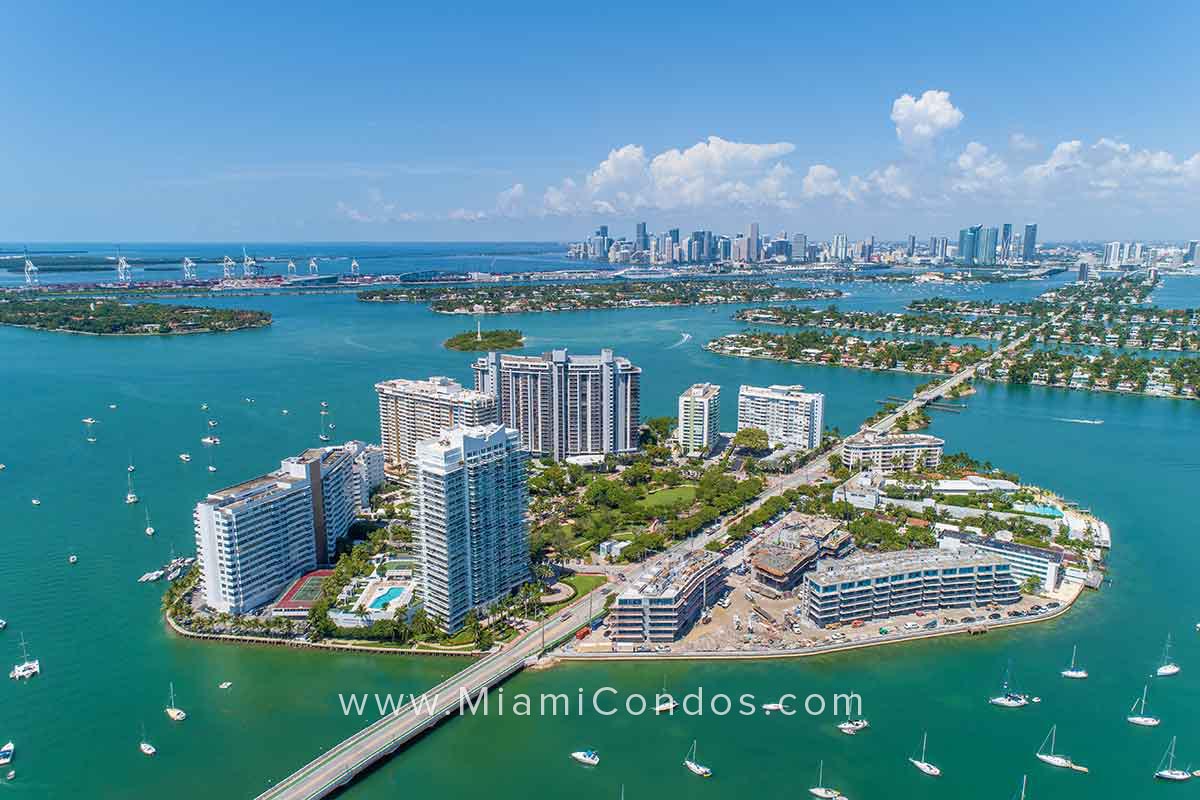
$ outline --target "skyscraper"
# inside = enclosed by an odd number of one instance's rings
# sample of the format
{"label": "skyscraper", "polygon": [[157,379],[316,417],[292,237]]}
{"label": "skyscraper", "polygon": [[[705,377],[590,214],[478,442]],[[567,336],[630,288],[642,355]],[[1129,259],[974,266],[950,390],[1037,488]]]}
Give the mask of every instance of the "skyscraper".
{"label": "skyscraper", "polygon": [[644,252],[649,250],[649,242],[647,234],[647,227],[645,222],[639,222],[636,226],[635,240],[634,244],[636,250]]}
{"label": "skyscraper", "polygon": [[803,262],[807,261],[808,243],[806,234],[795,234],[792,238],[792,256],[791,260],[794,262]]}
{"label": "skyscraper", "polygon": [[720,387],[709,383],[698,383],[686,390],[678,399],[678,442],[688,456],[705,456],[716,443],[719,435],[720,403],[719,405]]}
{"label": "skyscraper", "polygon": [[823,433],[823,394],[804,392],[802,386],[773,385],[769,387],[743,385],[739,388],[737,429],[756,428],[766,431],[771,447],[778,444],[793,445],[813,450],[820,446]]}
{"label": "skyscraper", "polygon": [[408,468],[415,456],[415,445],[419,441],[437,436],[443,430],[457,425],[476,426],[499,421],[496,397],[478,391],[467,389],[448,377],[435,376],[424,380],[397,379],[380,382],[375,387],[378,396],[381,440],[389,469],[402,472]]}
{"label": "skyscraper", "polygon": [[984,266],[994,266],[996,262],[996,250],[999,231],[994,227],[980,228],[977,235],[976,246],[975,263]]}
{"label": "skyscraper", "polygon": [[489,353],[472,364],[476,389],[496,398],[500,423],[519,431],[523,446],[535,455],[562,459],[573,456],[633,452],[638,446],[640,419],[640,368],[606,348],[597,355],[572,355],[564,348],[536,356]]}
{"label": "skyscraper", "polygon": [[1012,257],[1012,239],[1013,227],[1011,223],[1003,223],[1000,242],[1000,259],[1002,263],[1008,263]]}
{"label": "skyscraper", "polygon": [[1185,262],[1187,262],[1195,264],[1200,256],[1200,240],[1190,240],[1187,247],[1185,258]]}
{"label": "skyscraper", "polygon": [[1110,242],[1105,245],[1103,260],[1103,266],[1115,268],[1121,265],[1121,242]]}
{"label": "skyscraper", "polygon": [[457,427],[443,432],[439,437],[418,443],[414,471],[415,534],[420,560],[418,587],[424,610],[437,619],[442,630],[452,634],[460,629],[469,611],[488,607],[524,582],[529,574],[528,498],[526,480],[527,453],[521,448],[519,432],[497,425]]}
{"label": "skyscraper", "polygon": [[906,256],[910,258],[915,255],[915,251],[916,239],[915,235],[910,234],[908,237],[908,242],[906,250]]}
{"label": "skyscraper", "polygon": [[970,266],[975,264],[979,237],[982,226],[977,226],[961,229],[959,235],[958,258],[959,263],[965,266]]}
{"label": "skyscraper", "polygon": [[1038,227],[1036,223],[1025,225],[1022,240],[1022,259],[1025,261],[1030,261],[1034,259],[1036,255],[1036,244]]}
{"label": "skyscraper", "polygon": [[761,248],[758,223],[750,223],[747,228],[746,236],[747,242],[747,261],[752,262],[758,262],[761,258]]}
{"label": "skyscraper", "polygon": [[849,256],[848,237],[843,233],[834,236],[831,248],[832,260],[841,262],[847,260]]}

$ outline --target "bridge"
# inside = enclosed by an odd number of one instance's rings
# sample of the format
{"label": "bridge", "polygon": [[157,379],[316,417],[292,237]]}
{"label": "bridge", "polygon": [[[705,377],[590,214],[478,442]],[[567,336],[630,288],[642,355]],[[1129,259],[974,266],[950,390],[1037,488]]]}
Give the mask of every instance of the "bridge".
{"label": "bridge", "polygon": [[463,698],[477,698],[483,691],[499,684],[522,669],[529,658],[537,656],[591,621],[590,596],[585,596],[542,625],[525,633],[501,650],[488,655],[427,692],[428,703],[415,708],[413,703],[383,717],[336,745],[259,795],[257,800],[313,800],[330,795],[352,782],[357,776],[384,760],[459,710]]}

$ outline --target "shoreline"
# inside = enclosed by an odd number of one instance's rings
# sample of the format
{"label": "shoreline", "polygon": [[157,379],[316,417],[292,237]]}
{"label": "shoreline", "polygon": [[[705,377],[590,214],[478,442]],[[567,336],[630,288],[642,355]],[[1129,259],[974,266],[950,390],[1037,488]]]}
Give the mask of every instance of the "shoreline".
{"label": "shoreline", "polygon": [[208,328],[183,331],[153,332],[136,332],[101,333],[60,328],[47,328],[31,325],[25,325],[16,323],[0,322],[0,326],[23,329],[41,332],[60,333],[88,336],[103,337],[146,337],[161,336],[165,337],[225,333],[234,333],[249,330],[256,330],[271,326],[270,322],[260,325],[251,325],[228,329],[212,329]]}

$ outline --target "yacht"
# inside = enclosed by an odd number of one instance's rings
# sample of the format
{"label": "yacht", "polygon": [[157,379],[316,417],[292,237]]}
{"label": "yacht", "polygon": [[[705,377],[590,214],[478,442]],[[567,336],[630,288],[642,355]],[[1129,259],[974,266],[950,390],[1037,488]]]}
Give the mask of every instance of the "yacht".
{"label": "yacht", "polygon": [[1148,689],[1148,685],[1144,686],[1143,693],[1140,700],[1136,700],[1130,710],[1130,714],[1127,718],[1127,721],[1135,725],[1146,727],[1157,727],[1160,723],[1159,718],[1146,714],[1145,710],[1146,698]]}
{"label": "yacht", "polygon": [[1154,674],[1158,677],[1168,677],[1176,675],[1181,671],[1181,668],[1171,660],[1170,654],[1171,642],[1171,637],[1169,633],[1164,648],[1162,662]]}
{"label": "yacht", "polygon": [[207,445],[219,445],[221,441],[219,437],[209,435],[202,438],[201,440],[202,444]]}
{"label": "yacht", "polygon": [[146,526],[144,531],[147,536],[153,536],[155,533],[155,528],[151,525],[150,516],[147,508],[145,511],[145,516]]}
{"label": "yacht", "polygon": [[654,710],[656,714],[665,713],[671,713],[678,706],[678,702],[671,695],[667,693],[665,677],[664,677],[662,693],[656,696],[656,702]]}
{"label": "yacht", "polygon": [[38,659],[29,659],[25,641],[22,635],[20,643],[23,656],[23,661],[15,665],[10,672],[10,678],[16,680],[29,679],[36,675],[40,674],[40,663]]}
{"label": "yacht", "polygon": [[220,689],[225,690],[229,689],[232,685],[232,681],[225,681],[220,683],[218,687]]}
{"label": "yacht", "polygon": [[1174,768],[1174,764],[1176,741],[1176,737],[1172,737],[1169,745],[1161,760],[1155,773],[1155,777],[1159,779],[1179,782],[1188,780],[1193,776],[1189,771]]}
{"label": "yacht", "polygon": [[216,419],[209,419],[207,423],[209,428],[213,428],[217,427],[219,423]]}
{"label": "yacht", "polygon": [[181,462],[187,463],[191,461],[191,455],[185,452],[179,454],[179,458]]}
{"label": "yacht", "polygon": [[844,796],[836,789],[824,786],[823,777],[823,759],[819,764],[818,779],[817,784],[809,789],[809,793],[815,797],[825,800],[845,800]]}
{"label": "yacht", "polygon": [[93,425],[98,421],[94,418],[90,417],[86,417],[81,420],[85,425]]}
{"label": "yacht", "polygon": [[1045,763],[1058,768],[1072,769],[1083,772],[1087,772],[1087,768],[1074,764],[1069,757],[1054,752],[1056,744],[1056,725],[1053,725],[1036,753],[1037,758]]}
{"label": "yacht", "polygon": [[599,755],[593,750],[589,749],[584,751],[575,751],[570,754],[571,758],[578,762],[588,766],[596,766],[599,762]]}
{"label": "yacht", "polygon": [[176,706],[173,685],[173,681],[169,686],[169,703],[165,710],[166,715],[173,721],[180,722],[184,721],[187,717],[186,712]]}
{"label": "yacht", "polygon": [[927,733],[924,733],[920,759],[909,758],[909,761],[919,770],[924,774],[936,777],[941,775],[940,768],[926,760],[926,755]]}
{"label": "yacht", "polygon": [[767,703],[762,706],[762,710],[766,713],[769,714],[774,711],[785,712],[786,706],[782,703],[777,702],[775,703]]}
{"label": "yacht", "polygon": [[866,719],[848,720],[837,725],[838,729],[843,733],[849,735],[855,735],[859,732],[869,727],[869,723]]}
{"label": "yacht", "polygon": [[1076,661],[1077,647],[1073,647],[1071,662],[1069,667],[1061,671],[1062,676],[1069,679],[1084,679],[1088,678],[1088,674],[1087,670],[1076,665]]}
{"label": "yacht", "polygon": [[711,769],[701,764],[697,760],[697,742],[694,740],[683,763],[686,768],[693,773],[701,777],[711,777],[712,773]]}
{"label": "yacht", "polygon": [[125,504],[135,504],[139,502],[138,495],[133,491],[131,474],[127,474],[127,493],[125,497]]}
{"label": "yacht", "polygon": [[0,748],[0,766],[8,765],[11,762],[14,751],[14,744],[10,741]]}

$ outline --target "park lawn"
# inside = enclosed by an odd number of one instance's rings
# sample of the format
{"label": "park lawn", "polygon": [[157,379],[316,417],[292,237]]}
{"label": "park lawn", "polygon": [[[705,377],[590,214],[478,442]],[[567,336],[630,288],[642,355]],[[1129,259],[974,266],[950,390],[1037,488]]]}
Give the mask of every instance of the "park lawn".
{"label": "park lawn", "polygon": [[575,589],[575,593],[572,597],[549,606],[545,607],[547,615],[552,616],[559,611],[607,582],[606,577],[602,575],[580,574],[575,574],[562,579],[562,582],[571,586]]}
{"label": "park lawn", "polygon": [[682,502],[692,503],[696,495],[696,487],[692,485],[682,485],[676,487],[661,489],[647,495],[644,499],[640,501],[641,505],[649,510],[665,507]]}

